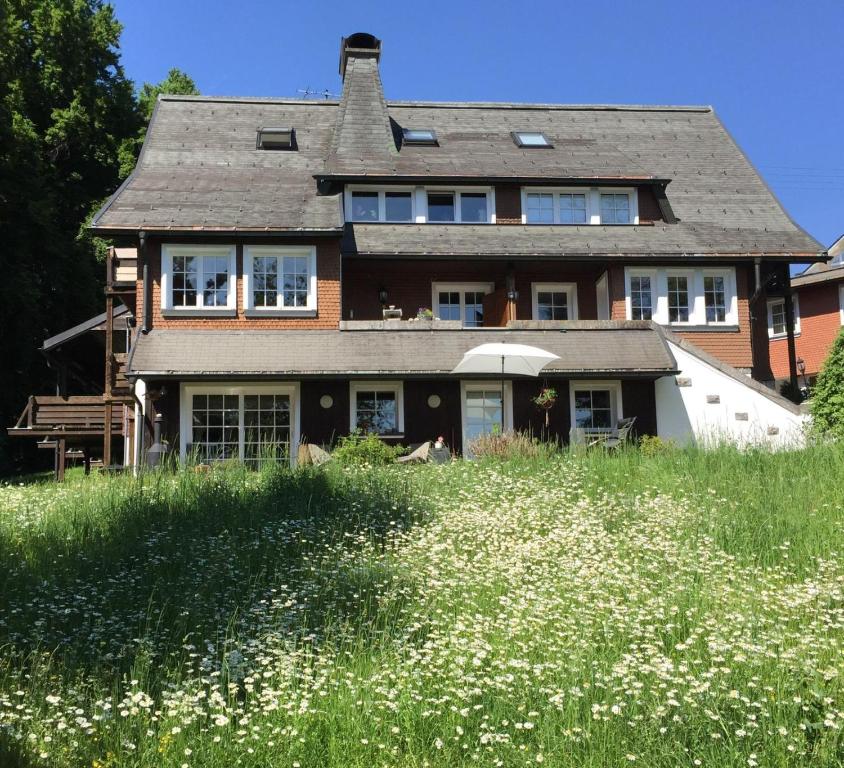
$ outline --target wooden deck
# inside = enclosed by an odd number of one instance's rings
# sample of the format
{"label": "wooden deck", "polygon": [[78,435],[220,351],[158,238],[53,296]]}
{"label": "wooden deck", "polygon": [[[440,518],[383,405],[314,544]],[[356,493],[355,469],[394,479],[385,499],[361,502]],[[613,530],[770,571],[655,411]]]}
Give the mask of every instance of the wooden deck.
{"label": "wooden deck", "polygon": [[107,432],[109,436],[124,434],[124,409],[121,404],[106,403],[104,396],[30,396],[24,410],[15,425],[6,430],[11,437],[24,437],[40,439],[39,445],[54,448],[56,455],[56,479],[63,479],[68,450],[73,447],[82,448],[87,469],[90,464],[89,449],[102,444]]}

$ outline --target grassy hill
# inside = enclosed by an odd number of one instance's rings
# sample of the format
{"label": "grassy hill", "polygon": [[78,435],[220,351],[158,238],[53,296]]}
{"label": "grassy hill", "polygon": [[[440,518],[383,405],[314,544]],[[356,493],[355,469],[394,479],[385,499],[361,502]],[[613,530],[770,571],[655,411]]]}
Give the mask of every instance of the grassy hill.
{"label": "grassy hill", "polygon": [[78,766],[570,766],[832,766],[844,763],[844,546],[844,448],[821,446],[799,453],[667,451],[648,456],[634,450],[613,457],[597,453],[433,466],[250,472],[234,467],[209,473],[152,474],[139,478],[77,478],[62,487],[47,483],[0,487],[0,765]]}

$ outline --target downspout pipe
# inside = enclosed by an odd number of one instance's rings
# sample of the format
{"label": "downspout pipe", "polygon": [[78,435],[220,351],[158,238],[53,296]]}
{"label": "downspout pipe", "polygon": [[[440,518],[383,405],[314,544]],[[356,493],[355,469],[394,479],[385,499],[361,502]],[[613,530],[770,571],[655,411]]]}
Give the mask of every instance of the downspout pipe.
{"label": "downspout pipe", "polygon": [[152,292],[149,277],[149,269],[146,244],[146,233],[142,231],[139,234],[139,250],[143,263],[143,314],[141,331],[144,335],[148,334],[151,329],[152,323],[152,314],[151,310]]}

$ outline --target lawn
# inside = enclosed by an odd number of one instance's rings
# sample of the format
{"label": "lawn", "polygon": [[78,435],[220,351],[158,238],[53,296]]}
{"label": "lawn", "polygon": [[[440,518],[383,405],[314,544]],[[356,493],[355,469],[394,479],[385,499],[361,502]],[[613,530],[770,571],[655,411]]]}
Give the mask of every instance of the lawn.
{"label": "lawn", "polygon": [[74,479],[62,486],[45,483],[0,486],[0,766],[320,766],[719,766],[837,766],[844,763],[844,448],[821,445],[800,453],[670,451],[647,457],[634,449],[612,457],[597,453],[432,466],[249,471],[236,467],[210,472]]}

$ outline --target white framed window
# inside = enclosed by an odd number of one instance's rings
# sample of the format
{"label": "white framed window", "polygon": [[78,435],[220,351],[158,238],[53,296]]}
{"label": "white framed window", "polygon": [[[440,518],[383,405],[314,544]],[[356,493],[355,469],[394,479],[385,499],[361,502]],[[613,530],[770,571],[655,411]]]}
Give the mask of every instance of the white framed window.
{"label": "white framed window", "polygon": [[389,436],[404,434],[403,384],[399,381],[352,381],[350,385],[350,423],[352,431],[358,429],[365,433]]}
{"label": "white framed window", "polygon": [[191,383],[180,385],[180,455],[183,460],[194,454],[199,461],[210,462],[231,459],[240,460],[255,468],[266,460],[295,462],[299,436],[298,384],[257,384],[237,386],[218,384]]}
{"label": "white framed window", "polygon": [[844,327],[844,283],[839,285],[839,296],[840,318],[840,324]]}
{"label": "white framed window", "polygon": [[677,325],[690,324],[694,315],[694,301],[695,279],[694,270],[666,270],[665,276],[668,323]]}
{"label": "white framed window", "polygon": [[459,320],[464,327],[483,327],[483,297],[494,291],[494,283],[433,283],[432,288],[432,307],[435,317],[441,320]]}
{"label": "white framed window", "polygon": [[350,186],[345,189],[344,202],[347,221],[358,222],[379,222],[406,223],[415,221],[416,196],[412,187],[397,187],[388,189],[367,187]]}
{"label": "white framed window", "polygon": [[571,424],[573,428],[580,429],[587,433],[601,433],[614,429],[619,419],[623,418],[621,383],[617,381],[573,381],[569,384],[570,392]]}
{"label": "white framed window", "polygon": [[521,192],[522,202],[522,222],[526,224],[559,224],[563,225],[610,224],[639,224],[637,191],[632,188],[608,188],[585,187],[557,188],[523,187]]}
{"label": "white framed window", "polygon": [[632,220],[631,215],[631,207],[630,194],[626,192],[600,192],[600,208],[601,224],[630,224]]}
{"label": "white framed window", "polygon": [[194,245],[166,244],[162,246],[161,310],[190,314],[232,313],[236,311],[236,248],[232,245]]}
{"label": "white framed window", "polygon": [[400,223],[495,223],[495,207],[494,190],[489,187],[469,187],[460,189],[433,187],[377,187],[352,185],[345,188],[344,205],[346,222]]}
{"label": "white framed window", "polygon": [[628,270],[626,276],[627,289],[626,293],[627,313],[627,318],[634,320],[650,320],[654,319],[656,304],[655,298],[656,276],[655,271],[635,270]]}
{"label": "white framed window", "polygon": [[578,319],[577,300],[577,287],[575,283],[532,283],[532,315],[534,320],[553,320],[557,321],[574,320]]}
{"label": "white framed window", "polygon": [[731,267],[717,268],[680,269],[676,268],[630,268],[625,268],[625,299],[627,319],[650,320],[664,325],[681,326],[738,326],[738,306],[735,269]]}
{"label": "white framed window", "polygon": [[[767,303],[768,327],[768,332],[769,338],[783,338],[787,336],[787,318],[785,304],[785,298],[777,298],[769,299]],[[793,304],[794,322],[794,334],[799,336],[800,330],[799,303],[796,293],[792,299]]]}
{"label": "white framed window", "polygon": [[247,314],[259,315],[312,316],[316,314],[317,298],[316,248],[312,246],[291,246],[258,245],[244,247],[243,264],[243,279],[244,307]]}
{"label": "white framed window", "polygon": [[493,202],[491,191],[484,189],[451,190],[432,188],[426,188],[426,220],[430,223],[466,223],[479,224],[494,223]]}
{"label": "white framed window", "polygon": [[484,434],[507,431],[513,428],[512,395],[511,381],[492,380],[488,381],[472,381],[462,380],[461,385],[461,403],[462,441],[464,455],[471,457],[471,453],[468,449],[468,442]]}

